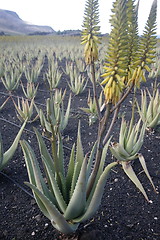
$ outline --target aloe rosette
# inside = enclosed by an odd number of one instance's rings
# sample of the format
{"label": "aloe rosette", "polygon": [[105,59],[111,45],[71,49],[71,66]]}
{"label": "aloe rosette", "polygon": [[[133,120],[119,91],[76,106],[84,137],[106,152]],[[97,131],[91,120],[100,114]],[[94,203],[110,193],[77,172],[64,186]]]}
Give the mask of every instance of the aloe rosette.
{"label": "aloe rosette", "polygon": [[18,104],[15,103],[13,99],[13,101],[15,108],[17,112],[17,116],[20,121],[23,122],[27,119],[28,122],[33,122],[37,120],[39,116],[37,115],[32,119],[33,114],[34,106],[36,106],[34,102],[34,99],[32,99],[29,103],[29,100],[27,99],[22,98],[21,103],[19,98],[18,97]]}
{"label": "aloe rosette", "polygon": [[37,92],[39,84],[38,83],[36,87],[34,82],[28,82],[27,84],[26,91],[25,89],[22,83],[22,86],[21,84],[23,92],[26,98],[28,99],[32,99],[36,97]]}
{"label": "aloe rosette", "polygon": [[17,67],[13,67],[12,66],[8,67],[7,69],[7,66],[4,72],[4,76],[1,79],[4,86],[7,90],[7,91],[11,92],[17,89],[19,85],[19,84],[22,74]]}
{"label": "aloe rosette", "polygon": [[[89,91],[87,103],[88,104],[88,108],[79,108],[83,111],[89,115],[89,125],[91,125],[95,123],[97,121],[98,117],[97,105],[96,104],[95,98],[92,99],[91,96],[90,91]],[[101,109],[103,105],[102,104],[102,92],[101,92],[99,97],[98,100],[99,108]]]}
{"label": "aloe rosette", "polygon": [[141,119],[139,120],[137,124],[133,125],[133,120],[132,118],[130,124],[127,124],[123,117],[122,119],[119,137],[119,142],[115,143],[112,143],[112,144],[110,148],[112,154],[118,161],[121,164],[124,171],[131,180],[137,187],[142,193],[148,202],[149,202],[148,196],[147,195],[142,185],[134,171],[132,166],[131,164],[134,160],[139,159],[140,162],[143,169],[145,173],[152,185],[156,193],[156,189],[151,178],[147,169],[146,163],[144,158],[142,154],[140,153],[139,152],[143,144],[145,131],[146,127],[146,123],[141,126]]}
{"label": "aloe rosette", "polygon": [[138,111],[141,118],[143,122],[146,122],[146,127],[149,128],[153,129],[160,125],[160,98],[159,89],[158,89],[152,93],[154,94],[152,96],[148,89],[149,100],[147,105],[147,95],[145,90],[143,91],[141,91],[141,107],[137,102]]}
{"label": "aloe rosette", "polygon": [[57,133],[59,131],[61,132],[65,129],[68,123],[70,114],[71,98],[71,94],[70,94],[66,111],[65,112],[64,107],[63,100],[65,95],[65,91],[62,96],[62,93],[57,90],[56,90],[54,96],[52,96],[46,100],[46,116],[44,113],[42,109],[39,109],[36,107],[40,120],[41,124],[45,131],[52,133],[52,128],[53,126]]}
{"label": "aloe rosette", "polygon": [[52,225],[62,233],[67,234],[76,231],[80,223],[85,221],[93,216],[99,207],[107,178],[111,169],[119,163],[113,162],[104,168],[104,163],[109,142],[106,145],[103,150],[100,167],[96,177],[92,191],[88,196],[87,192],[89,183],[92,170],[91,170],[97,145],[95,144],[92,149],[91,153],[84,156],[80,132],[80,127],[79,125],[77,140],[77,147],[75,152],[75,143],[73,146],[70,156],[67,173],[64,173],[64,162],[63,147],[61,138],[59,137],[58,149],[56,151],[52,149],[53,155],[52,157],[47,149],[42,137],[39,132],[35,130],[37,137],[41,154],[41,156],[47,181],[43,177],[38,162],[32,149],[26,141],[21,141],[21,144],[25,159],[29,177],[30,183],[26,183],[32,190],[37,203],[42,212],[51,221]]}

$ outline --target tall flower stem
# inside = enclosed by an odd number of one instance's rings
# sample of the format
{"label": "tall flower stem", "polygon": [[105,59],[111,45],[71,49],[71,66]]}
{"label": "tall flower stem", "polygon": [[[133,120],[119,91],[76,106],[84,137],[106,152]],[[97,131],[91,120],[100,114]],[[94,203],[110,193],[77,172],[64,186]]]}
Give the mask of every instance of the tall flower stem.
{"label": "tall flower stem", "polygon": [[111,114],[115,109],[119,108],[122,103],[123,101],[124,103],[124,101],[130,93],[134,86],[134,82],[133,82],[126,92],[124,94],[117,103],[111,110]]}
{"label": "tall flower stem", "polygon": [[102,153],[103,149],[103,139],[105,134],[106,126],[107,123],[111,113],[110,111],[111,107],[111,103],[107,104],[105,113],[103,117],[99,122],[98,131],[97,146],[97,150],[95,162],[92,174],[91,175],[91,176],[87,192],[87,198],[90,194],[95,181],[95,179],[97,175],[99,168],[101,160]]}
{"label": "tall flower stem", "polygon": [[98,97],[96,85],[95,70],[95,64],[92,60],[91,65],[91,72],[92,80],[93,92],[96,105],[97,108],[98,118],[100,122],[102,116],[101,115],[100,108],[98,100]]}
{"label": "tall flower stem", "polygon": [[111,123],[107,132],[103,140],[103,145],[104,147],[107,142],[111,134],[114,124],[116,121],[118,114],[118,113],[120,109],[120,105],[119,105],[114,112],[114,113]]}

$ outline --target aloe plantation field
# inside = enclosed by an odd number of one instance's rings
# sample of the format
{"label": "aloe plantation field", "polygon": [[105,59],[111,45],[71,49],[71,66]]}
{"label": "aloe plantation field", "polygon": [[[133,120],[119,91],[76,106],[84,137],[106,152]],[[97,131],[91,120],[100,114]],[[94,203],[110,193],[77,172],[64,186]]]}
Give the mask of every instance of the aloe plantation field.
{"label": "aloe plantation field", "polygon": [[[83,52],[84,47],[80,43],[80,37],[56,36],[25,36],[13,37],[1,36],[0,41],[0,114],[1,152],[0,161],[2,161],[2,145],[4,154],[10,148],[22,125],[26,121],[20,140],[26,140],[34,151],[43,174],[44,170],[34,128],[38,129],[42,136],[49,152],[51,152],[49,125],[45,126],[45,120],[47,121],[49,105],[57,104],[62,111],[55,109],[56,126],[61,128],[64,151],[64,163],[66,172],[72,147],[77,140],[78,125],[80,126],[81,136],[84,154],[90,152],[97,138],[98,123],[93,96],[90,67],[85,65]],[[54,240],[58,239],[113,240],[160,240],[160,197],[158,193],[160,189],[160,117],[156,127],[146,127],[144,142],[139,152],[143,155],[149,172],[157,192],[155,192],[137,158],[132,163],[133,168],[143,186],[150,201],[148,202],[127,176],[120,165],[112,170],[106,183],[105,189],[100,207],[94,216],[81,224],[75,233],[67,235],[61,233],[53,227],[49,219],[45,217],[38,207],[31,190],[24,182],[29,182],[25,161],[20,142],[14,154],[4,167],[0,166],[0,240]],[[134,92],[133,89],[126,99],[122,104],[112,131],[110,145],[118,142],[121,122],[123,116],[127,122],[131,119]],[[107,37],[103,37],[99,52],[99,59],[96,63],[96,84],[101,114],[104,113],[105,106],[101,83],[105,58],[108,42]],[[156,63],[151,66],[152,72],[146,74],[147,81],[141,83],[141,89],[146,91],[147,102],[149,103],[149,92],[152,96],[155,87],[159,88],[160,76],[160,48],[158,42]],[[116,160],[108,149],[105,159],[105,165]],[[138,88],[136,94],[136,101],[141,109],[142,92]],[[140,117],[136,103],[135,108],[135,123]],[[109,127],[112,120],[109,118]]]}

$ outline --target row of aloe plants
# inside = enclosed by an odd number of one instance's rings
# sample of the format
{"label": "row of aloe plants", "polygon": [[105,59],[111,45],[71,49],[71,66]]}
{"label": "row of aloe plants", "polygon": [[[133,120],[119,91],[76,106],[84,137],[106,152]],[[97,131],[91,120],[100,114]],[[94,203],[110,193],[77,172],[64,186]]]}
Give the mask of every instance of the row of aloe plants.
{"label": "row of aloe plants", "polygon": [[[15,49],[13,52],[7,45],[8,51],[6,50],[6,46],[2,47],[1,52],[2,50],[2,57],[0,63],[0,76],[2,77],[2,81],[6,89],[11,92],[17,89],[19,85],[21,77],[23,72],[27,81],[27,87],[30,88],[31,83],[36,85],[41,78],[40,74],[44,65],[45,61],[48,61],[48,68],[44,74],[43,78],[47,86],[50,90],[57,88],[62,78],[62,75],[65,74],[69,76],[69,80],[68,83],[71,88],[75,94],[79,94],[85,88],[83,85],[85,79],[83,73],[87,71],[86,66],[83,60],[82,55],[81,48],[79,47],[75,48],[72,53],[76,58],[71,55],[69,51],[65,53],[65,51],[68,47],[67,45],[65,50],[63,45],[61,45],[61,53],[60,51],[60,47],[54,48],[48,48],[43,46],[43,48],[38,47],[33,50],[32,48],[21,47],[21,49],[17,48],[17,51],[16,48],[17,47],[14,43],[13,46]],[[82,88],[81,90],[77,89],[76,88],[75,84],[81,82]],[[61,62],[65,59],[67,59],[65,68],[59,67],[62,65]],[[100,74],[100,66],[99,68],[99,76]],[[77,53],[79,50],[79,56]],[[73,40],[71,45],[72,47],[73,42]],[[62,52],[64,54],[61,56]]]}
{"label": "row of aloe plants", "polygon": [[[82,35],[82,44],[85,44],[84,54],[85,58],[85,65],[89,67],[91,81],[93,88],[93,101],[89,94],[88,101],[89,108],[82,109],[90,114],[94,113],[98,120],[97,139],[90,153],[85,154],[83,149],[79,123],[77,138],[77,143],[73,145],[67,170],[65,172],[65,162],[62,135],[68,120],[71,101],[71,97],[69,98],[68,107],[64,116],[63,101],[64,95],[60,91],[46,101],[46,116],[42,110],[37,109],[41,124],[44,130],[44,134],[50,139],[51,147],[51,152],[49,152],[39,131],[35,129],[45,173],[45,179],[42,173],[34,151],[25,140],[21,141],[21,145],[25,159],[29,178],[28,186],[32,189],[35,199],[39,207],[45,216],[50,219],[53,226],[61,232],[67,234],[76,231],[80,223],[85,221],[93,216],[99,207],[109,173],[112,168],[118,165],[122,166],[123,170],[142,193],[149,203],[149,200],[146,192],[133,169],[132,162],[138,158],[144,171],[156,193],[156,189],[147,169],[146,163],[144,157],[139,152],[142,146],[146,128],[155,127],[160,123],[160,98],[157,86],[154,88],[153,95],[148,91],[150,100],[148,108],[147,103],[146,91],[142,91],[142,95],[141,106],[134,100],[140,114],[140,120],[134,124],[134,117],[135,105],[133,105],[132,116],[130,123],[127,123],[123,117],[122,119],[118,142],[112,144],[111,133],[122,103],[133,89],[136,94],[136,89],[140,87],[142,81],[146,81],[144,70],[150,71],[150,64],[154,62],[156,41],[155,31],[156,25],[157,0],[154,0],[151,9],[142,38],[138,37],[138,26],[137,22],[138,14],[138,3],[136,6],[133,0],[114,0],[111,19],[112,29],[109,40],[104,66],[105,72],[101,75],[104,79],[101,83],[104,95],[103,111],[101,111],[102,100],[102,96],[98,96],[96,76],[96,68],[95,64],[98,60],[99,54],[98,47],[100,43],[99,10],[99,5],[98,0],[87,0],[86,3]],[[105,162],[108,149],[109,147],[112,154],[116,159],[105,167]],[[56,108],[58,104],[62,104],[62,111]],[[107,125],[110,117],[112,118],[110,125]],[[72,71],[66,67],[66,71]],[[23,119],[27,121],[27,117]]]}

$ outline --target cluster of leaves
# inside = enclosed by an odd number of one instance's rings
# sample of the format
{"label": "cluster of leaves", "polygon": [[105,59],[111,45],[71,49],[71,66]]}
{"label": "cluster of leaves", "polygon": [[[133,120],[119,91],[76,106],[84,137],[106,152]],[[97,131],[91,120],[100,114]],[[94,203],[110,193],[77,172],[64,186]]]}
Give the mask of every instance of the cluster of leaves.
{"label": "cluster of leaves", "polygon": [[[149,64],[153,63],[153,59],[155,55],[155,45],[156,41],[155,33],[156,21],[157,1],[154,0],[152,6],[142,37],[138,37],[138,25],[137,21],[139,0],[136,6],[133,0],[116,0],[113,4],[112,14],[110,22],[112,27],[107,51],[103,77],[105,78],[101,84],[106,86],[104,87],[105,103],[105,112],[101,113],[100,108],[102,104],[102,94],[98,99],[96,90],[95,61],[98,60],[98,45],[100,42],[99,33],[99,7],[98,0],[87,0],[86,3],[82,35],[82,44],[86,44],[84,52],[85,60],[85,65],[79,64],[82,71],[86,69],[86,65],[90,65],[91,75],[91,79],[93,86],[93,100],[88,96],[88,108],[83,108],[84,111],[90,114],[99,120],[97,139],[90,153],[85,155],[82,146],[80,130],[80,123],[78,128],[77,143],[73,145],[70,156],[68,167],[65,172],[65,164],[64,149],[62,139],[62,133],[67,125],[69,117],[71,101],[71,94],[69,98],[66,113],[64,113],[63,99],[65,94],[58,90],[47,99],[46,104],[46,114],[43,110],[36,107],[44,133],[46,134],[50,141],[51,149],[51,154],[48,150],[40,133],[35,129],[40,151],[42,161],[44,169],[44,174],[42,172],[33,150],[25,140],[21,142],[22,148],[26,163],[30,183],[26,183],[32,190],[36,201],[39,207],[44,214],[51,222],[54,227],[66,235],[76,230],[80,223],[93,216],[100,204],[104,189],[105,184],[111,169],[120,164],[127,175],[139,189],[149,202],[147,195],[142,185],[132,167],[132,161],[138,158],[145,173],[152,185],[155,191],[156,190],[146,166],[145,159],[139,152],[142,146],[146,127],[149,121],[150,126],[155,124],[159,124],[160,111],[159,107],[160,103],[159,93],[158,89],[152,96],[149,92],[150,103],[147,111],[147,107],[146,92],[142,93],[142,105],[138,109],[143,122],[141,127],[141,119],[134,125],[134,110],[130,124],[123,119],[122,120],[118,143],[111,143],[110,148],[112,154],[116,159],[105,167],[105,161],[109,145],[111,141],[110,134],[115,120],[117,116],[122,99],[125,99],[133,87],[140,87],[140,82],[146,80],[144,70],[150,71]],[[38,61],[36,65],[24,69],[25,75],[28,80],[27,90],[23,87],[23,91],[26,97],[32,99],[29,106],[29,102],[22,99],[22,108],[18,99],[18,107],[15,103],[19,119],[25,121],[11,148],[5,153],[3,153],[2,139],[0,142],[0,168],[2,169],[8,162],[15,150],[24,127],[27,120],[31,120],[35,98],[38,86],[33,85],[38,81],[39,75],[43,66],[43,61]],[[66,64],[66,71],[70,76],[70,88],[77,94],[83,91],[86,86],[85,81],[78,78],[75,73],[75,69]],[[49,86],[50,94],[58,85],[62,74],[61,72],[58,78],[51,63],[58,67],[58,63],[51,60],[53,56],[51,54],[48,71],[45,75],[46,81]],[[113,111],[114,114],[107,133],[106,124]],[[26,55],[27,61],[31,64],[35,59]],[[10,84],[11,82],[11,76],[8,78],[2,73]],[[16,86],[13,90],[17,87],[20,79],[18,76],[18,83],[14,80]],[[116,108],[110,109],[114,103]],[[71,68],[74,71],[70,73]]]}

